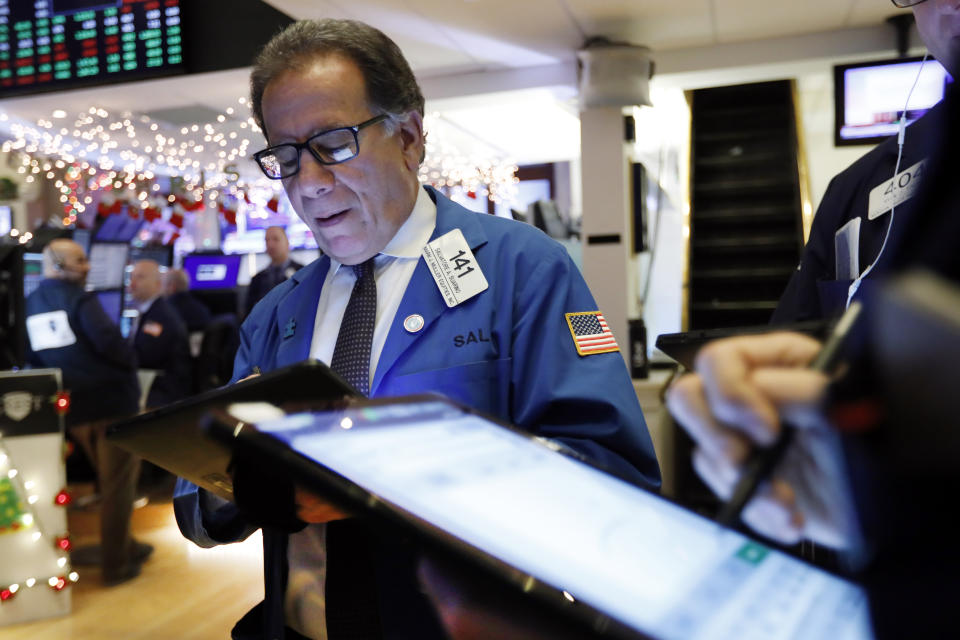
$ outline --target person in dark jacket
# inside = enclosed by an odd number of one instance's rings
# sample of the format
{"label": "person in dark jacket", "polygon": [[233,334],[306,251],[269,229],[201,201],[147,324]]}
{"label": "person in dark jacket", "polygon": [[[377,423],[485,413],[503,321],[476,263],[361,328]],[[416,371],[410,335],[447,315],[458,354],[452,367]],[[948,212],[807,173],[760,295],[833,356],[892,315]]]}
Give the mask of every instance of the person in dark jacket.
{"label": "person in dark jacket", "polygon": [[104,582],[109,585],[122,583],[139,574],[141,564],[152,551],[152,546],[133,541],[130,525],[140,460],[105,441],[103,431],[108,421],[137,413],[140,393],[136,375],[137,365],[136,353],[107,315],[94,294],[83,292],[90,265],[82,248],[72,240],[58,239],[51,242],[43,251],[44,279],[26,301],[26,323],[28,330],[28,361],[31,366],[61,369],[64,388],[71,393],[71,408],[66,418],[67,429],[79,441],[96,468],[101,498],[101,548],[91,556],[102,565]]}
{"label": "person in dark jacket", "polygon": [[183,321],[188,331],[192,333],[204,330],[213,318],[211,312],[203,302],[195,297],[189,290],[190,286],[190,280],[188,274],[183,269],[169,269],[164,279],[164,293],[168,302],[175,310]]}
{"label": "person in dark jacket", "polygon": [[[866,289],[884,266],[880,251],[889,232],[895,235],[899,219],[907,215],[915,203],[911,195],[925,172],[926,150],[938,133],[933,124],[943,103],[905,129],[901,154],[897,136],[892,136],[835,177],[830,183],[814,218],[808,242],[799,265],[780,300],[771,321],[776,324],[831,318],[841,313],[855,293],[850,288]],[[921,37],[933,56],[956,78],[960,70],[957,56],[960,39],[960,14],[953,0],[922,0],[911,7]],[[881,184],[888,197],[893,193],[893,207],[879,205],[880,198],[871,195]],[[849,265],[841,263],[841,272],[837,271],[837,245],[850,253]],[[870,269],[876,261],[877,269]]]}
{"label": "person in dark jacket", "polygon": [[304,265],[289,258],[289,242],[282,226],[270,226],[265,233],[266,251],[271,261],[270,265],[255,275],[251,281],[247,292],[245,316],[249,315],[255,304],[267,294],[273,288],[286,280]]}
{"label": "person in dark jacket", "polygon": [[192,375],[188,340],[186,327],[177,313],[161,295],[162,281],[158,263],[151,260],[141,260],[134,265],[130,281],[130,293],[140,312],[131,334],[134,347],[137,353],[140,369],[155,369],[160,371],[150,387],[146,404],[148,408],[161,406],[186,397],[190,392]]}

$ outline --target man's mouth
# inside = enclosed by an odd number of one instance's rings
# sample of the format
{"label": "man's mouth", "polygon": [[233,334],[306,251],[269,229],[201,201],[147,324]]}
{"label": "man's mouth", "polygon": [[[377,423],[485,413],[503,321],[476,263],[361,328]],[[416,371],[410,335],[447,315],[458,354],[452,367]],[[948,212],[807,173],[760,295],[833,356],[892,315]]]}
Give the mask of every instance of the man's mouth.
{"label": "man's mouth", "polygon": [[328,214],[315,217],[315,222],[318,227],[328,227],[336,224],[349,212],[349,208]]}

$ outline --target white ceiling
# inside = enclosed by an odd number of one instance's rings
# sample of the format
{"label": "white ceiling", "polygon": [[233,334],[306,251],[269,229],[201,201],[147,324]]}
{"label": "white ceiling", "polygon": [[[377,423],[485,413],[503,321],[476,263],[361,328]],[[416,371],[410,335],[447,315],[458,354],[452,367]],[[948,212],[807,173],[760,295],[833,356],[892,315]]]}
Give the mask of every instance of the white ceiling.
{"label": "white ceiling", "polygon": [[657,52],[877,25],[898,10],[885,0],[436,0],[266,0],[270,4],[296,18],[338,17],[360,19],[381,29],[397,41],[421,77],[479,68],[533,66],[572,60],[587,37],[598,35],[648,46]]}
{"label": "white ceiling", "polygon": [[[564,156],[578,146],[573,88],[575,52],[589,36],[598,35],[651,47],[660,72],[710,70],[721,61],[728,66],[779,58],[789,60],[826,55],[823,46],[862,51],[888,47],[893,55],[894,31],[881,23],[898,11],[886,0],[265,0],[295,18],[341,17],[359,19],[378,27],[398,42],[424,86],[429,109],[443,111],[446,119],[496,147],[513,144],[509,151],[523,163]],[[94,105],[113,114],[154,114],[159,121],[163,110],[225,111],[246,94],[247,69],[3,100],[0,109],[11,118],[34,122],[62,108],[72,117]],[[454,98],[479,92],[498,92],[481,101]],[[539,139],[535,152],[526,155],[524,139]],[[510,131],[504,130],[504,120],[527,123]],[[544,135],[557,145],[556,149],[543,146]],[[254,149],[262,142],[254,135],[250,142]],[[497,117],[498,112],[510,111],[509,119]],[[170,121],[176,130],[184,123]],[[236,115],[247,115],[244,107]]]}

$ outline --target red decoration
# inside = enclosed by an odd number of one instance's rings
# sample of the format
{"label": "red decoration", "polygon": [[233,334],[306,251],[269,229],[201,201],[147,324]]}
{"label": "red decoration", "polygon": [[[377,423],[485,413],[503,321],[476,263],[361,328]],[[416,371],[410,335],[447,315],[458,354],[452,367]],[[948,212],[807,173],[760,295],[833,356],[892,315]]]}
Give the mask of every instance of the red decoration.
{"label": "red decoration", "polygon": [[279,206],[279,198],[273,198],[267,202],[267,206],[272,212],[277,213]]}
{"label": "red decoration", "polygon": [[69,412],[71,403],[70,398],[70,393],[66,391],[63,391],[58,393],[55,397],[54,406],[55,404],[55,411],[60,415],[64,415]]}
{"label": "red decoration", "polygon": [[175,202],[179,204],[187,211],[196,211],[204,209],[205,205],[203,199],[195,200],[190,199],[180,196],[175,196]]}
{"label": "red decoration", "polygon": [[0,602],[4,602],[13,598],[17,593],[7,588],[3,588],[5,589],[0,590]]}
{"label": "red decoration", "polygon": [[59,576],[54,584],[48,583],[51,589],[58,592],[63,590],[68,584],[67,580],[65,576]]}
{"label": "red decoration", "polygon": [[55,504],[59,506],[66,506],[72,502],[72,496],[67,489],[63,488],[60,492],[58,492],[54,499]]}
{"label": "red decoration", "polygon": [[182,228],[184,223],[184,214],[173,212],[170,218],[170,223],[179,228]]}
{"label": "red decoration", "polygon": [[72,543],[70,539],[68,534],[66,535],[56,537],[56,546],[60,549],[68,552],[72,550]]}
{"label": "red decoration", "polygon": [[221,202],[218,208],[224,219],[228,224],[236,226],[236,220],[237,212],[236,208],[230,208]]}
{"label": "red decoration", "polygon": [[151,222],[161,217],[161,213],[159,209],[152,207],[148,207],[143,210],[143,216],[145,221]]}

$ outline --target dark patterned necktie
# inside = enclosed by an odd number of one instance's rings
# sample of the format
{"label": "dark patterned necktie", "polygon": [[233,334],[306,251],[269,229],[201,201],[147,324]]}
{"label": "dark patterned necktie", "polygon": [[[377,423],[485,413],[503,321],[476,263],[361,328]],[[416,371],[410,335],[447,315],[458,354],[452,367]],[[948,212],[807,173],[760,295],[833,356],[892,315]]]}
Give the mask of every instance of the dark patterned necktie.
{"label": "dark patterned necktie", "polygon": [[[375,565],[373,561],[374,547],[365,521],[358,517],[329,523],[327,529],[326,621],[329,640],[376,640],[382,637],[380,626]],[[374,278],[374,262],[373,258],[352,267],[357,278],[344,313],[330,365],[331,369],[365,396],[369,394],[369,376],[372,340],[376,318],[376,286]]]}
{"label": "dark patterned necktie", "polygon": [[352,267],[356,276],[356,280],[342,320],[330,365],[331,369],[365,396],[369,394],[369,380],[371,348],[376,318],[377,298],[376,285],[374,277],[374,258]]}

